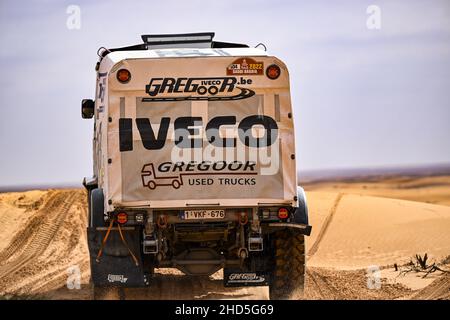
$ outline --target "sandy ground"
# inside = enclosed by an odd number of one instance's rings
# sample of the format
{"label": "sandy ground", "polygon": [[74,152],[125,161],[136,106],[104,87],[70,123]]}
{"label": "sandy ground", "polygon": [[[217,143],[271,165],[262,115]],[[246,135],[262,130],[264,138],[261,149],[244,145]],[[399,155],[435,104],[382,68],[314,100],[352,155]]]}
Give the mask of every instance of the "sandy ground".
{"label": "sandy ground", "polygon": [[442,176],[422,177],[397,176],[375,177],[363,179],[356,179],[341,181],[308,182],[302,184],[306,190],[313,191],[319,191],[323,192],[327,191],[335,193],[344,192],[350,194],[356,194],[367,195],[397,199],[408,200],[433,204],[450,205],[450,176],[446,175]]}
{"label": "sandy ground", "polygon": [[[307,240],[307,269],[305,294],[294,294],[293,299],[450,299],[450,274],[436,271],[423,278],[424,273],[409,272],[404,274],[408,267],[404,265],[410,261],[415,254],[428,254],[430,263],[437,262],[442,270],[450,270],[450,177],[415,178],[401,177],[391,178],[378,181],[326,182],[306,185],[310,216],[313,232]],[[86,224],[86,212],[85,193],[80,189],[18,192],[0,194],[0,219],[3,223],[0,239],[0,298],[77,299],[92,299],[93,295],[90,283],[89,263],[85,232]],[[174,269],[159,269],[149,289],[126,289],[119,294],[116,290],[106,293],[105,298],[148,299],[268,299],[268,288],[223,288],[222,283],[222,273],[218,272],[209,278],[189,277]],[[67,289],[66,282],[78,269],[81,273],[81,289]],[[398,271],[394,270],[394,264],[400,266]],[[381,279],[374,285],[374,280]]]}

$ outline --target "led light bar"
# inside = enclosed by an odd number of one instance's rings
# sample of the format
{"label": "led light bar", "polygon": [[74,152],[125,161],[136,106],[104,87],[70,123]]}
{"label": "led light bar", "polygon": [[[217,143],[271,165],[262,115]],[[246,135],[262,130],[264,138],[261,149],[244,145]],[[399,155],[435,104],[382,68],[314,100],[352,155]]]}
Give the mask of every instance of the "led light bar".
{"label": "led light bar", "polygon": [[170,45],[177,45],[178,48],[179,45],[194,44],[203,44],[202,47],[211,47],[212,41],[215,34],[214,32],[205,32],[203,33],[197,33],[175,34],[169,34],[147,35],[142,35],[141,37],[145,44],[151,47],[158,47]]}

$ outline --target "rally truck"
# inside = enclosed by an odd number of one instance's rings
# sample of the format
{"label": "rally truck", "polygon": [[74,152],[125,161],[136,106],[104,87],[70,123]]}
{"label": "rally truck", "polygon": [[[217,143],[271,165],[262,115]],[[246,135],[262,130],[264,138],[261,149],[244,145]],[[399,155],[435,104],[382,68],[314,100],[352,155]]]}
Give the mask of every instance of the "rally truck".
{"label": "rally truck", "polygon": [[95,99],[82,100],[82,118],[94,118],[93,153],[93,175],[83,180],[88,196],[88,246],[90,254],[91,277],[94,288],[151,286],[156,268],[177,268],[188,276],[208,276],[222,269],[224,286],[269,286],[270,299],[285,299],[303,290],[305,270],[305,237],[311,232],[305,195],[297,180],[294,125],[291,101],[288,69],[282,61],[259,47],[254,48],[244,44],[215,41],[213,32],[191,34],[143,35],[141,44],[118,48],[101,48],[97,53]]}

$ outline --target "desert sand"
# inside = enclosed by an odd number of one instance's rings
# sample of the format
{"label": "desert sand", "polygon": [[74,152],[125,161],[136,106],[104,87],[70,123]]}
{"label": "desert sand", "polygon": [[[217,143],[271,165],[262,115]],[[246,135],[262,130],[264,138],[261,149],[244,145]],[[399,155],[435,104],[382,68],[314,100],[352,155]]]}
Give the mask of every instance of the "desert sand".
{"label": "desert sand", "polygon": [[368,195],[396,199],[408,200],[433,204],[450,205],[450,175],[428,176],[401,176],[394,175],[390,176],[381,176],[325,181],[327,180],[302,183],[306,190],[311,191],[331,192],[336,193],[342,192],[350,194],[355,194]]}
{"label": "desert sand", "polygon": [[[450,299],[450,274],[439,271],[432,272],[424,278],[425,273],[409,272],[407,264],[415,254],[428,255],[430,264],[436,262],[442,270],[450,270],[450,176],[422,177],[393,177],[363,181],[331,181],[306,184],[312,234],[307,240],[307,270],[305,294],[294,294],[293,299]],[[5,193],[0,194],[0,218],[3,223],[3,231],[0,235],[0,298],[93,299],[90,282],[89,262],[85,231],[86,225],[86,195],[83,189],[65,190],[41,190]],[[248,288],[223,288],[221,271],[208,278],[189,277],[174,269],[159,269],[149,289],[125,289],[119,297],[114,290],[104,298],[147,299],[268,299],[268,289],[264,287]],[[78,269],[81,273],[81,289],[67,289],[66,282],[69,276]],[[380,276],[380,287],[369,287],[370,274],[368,268]]]}

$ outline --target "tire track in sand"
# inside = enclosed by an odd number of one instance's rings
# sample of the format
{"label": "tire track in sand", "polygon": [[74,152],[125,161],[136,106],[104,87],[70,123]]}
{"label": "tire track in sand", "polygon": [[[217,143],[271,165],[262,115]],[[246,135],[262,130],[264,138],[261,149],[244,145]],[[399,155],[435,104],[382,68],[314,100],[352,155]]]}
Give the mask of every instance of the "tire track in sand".
{"label": "tire track in sand", "polygon": [[450,298],[450,275],[444,273],[440,278],[435,280],[429,285],[410,297],[410,299],[417,300],[446,300]]}
{"label": "tire track in sand", "polygon": [[59,192],[54,191],[50,191],[46,196],[46,200],[43,207],[31,218],[29,222],[16,233],[13,238],[10,242],[8,246],[0,253],[0,265],[6,264],[7,260],[24,249],[32,237],[34,233],[33,233],[41,224],[43,219],[48,215],[48,211],[55,206],[60,197],[58,197]]}
{"label": "tire track in sand", "polygon": [[311,280],[312,283],[307,285],[308,295],[317,297],[321,299],[329,300],[342,299],[341,293],[334,287],[329,283],[329,280],[318,272],[317,271],[307,270],[306,275],[307,281]]}
{"label": "tire track in sand", "polygon": [[323,238],[326,233],[329,226],[333,218],[341,200],[345,194],[343,193],[339,193],[336,198],[332,208],[331,208],[330,212],[324,222],[316,239],[314,243],[309,250],[307,254],[308,258],[312,257],[317,251]]}
{"label": "tire track in sand", "polygon": [[[321,299],[335,299],[338,294],[334,288],[318,274],[314,271],[312,271],[307,268],[306,271],[306,281],[311,281],[311,285],[308,285],[308,290],[314,291],[312,294],[316,293]],[[339,193],[336,198],[332,207],[322,226],[316,239],[314,243],[309,250],[307,254],[307,258],[311,258],[317,251],[324,236],[325,235],[338,207],[341,200],[345,193]]]}
{"label": "tire track in sand", "polygon": [[[0,267],[0,282],[14,282],[13,275],[18,271],[32,262],[45,251],[54,236],[65,220],[77,194],[69,191],[62,192],[56,192],[41,211],[40,215],[44,220],[31,237],[27,233],[31,231],[26,229],[20,232],[25,238],[30,237],[30,239],[20,255],[8,263]],[[11,257],[20,244],[27,241],[17,238],[0,256]],[[1,285],[6,288],[5,283]]]}

